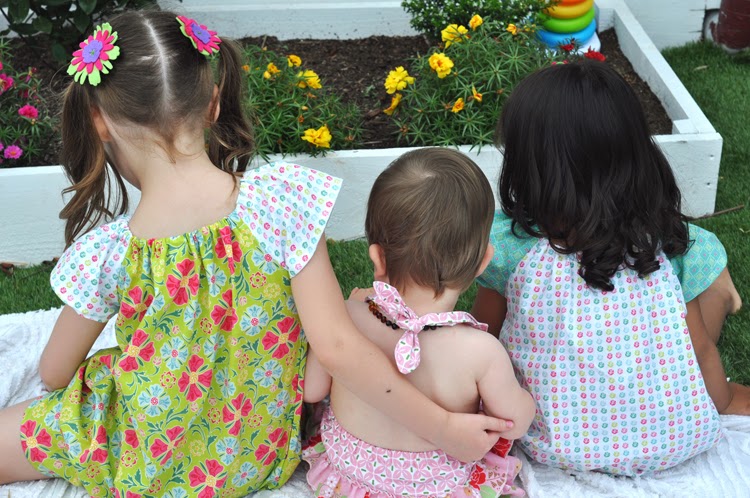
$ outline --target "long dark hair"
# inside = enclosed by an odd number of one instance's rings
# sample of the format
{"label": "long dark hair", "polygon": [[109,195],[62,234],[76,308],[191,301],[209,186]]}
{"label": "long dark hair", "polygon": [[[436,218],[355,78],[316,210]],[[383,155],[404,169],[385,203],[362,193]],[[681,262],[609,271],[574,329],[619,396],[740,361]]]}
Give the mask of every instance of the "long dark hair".
{"label": "long dark hair", "polygon": [[148,128],[171,155],[174,151],[174,138],[181,126],[203,127],[216,83],[219,93],[220,114],[217,121],[211,124],[208,136],[208,155],[217,167],[232,174],[245,171],[253,149],[251,125],[242,111],[241,51],[231,40],[223,39],[215,66],[194,48],[190,40],[182,34],[175,13],[163,11],[129,11],[109,20],[113,30],[118,32],[119,58],[113,62],[113,68],[96,87],[70,82],[65,94],[62,115],[62,164],[73,185],[64,192],[74,194],[59,215],[66,220],[65,237],[67,246],[80,234],[94,227],[105,218],[124,213],[129,205],[123,181],[111,159],[106,156],[104,147],[96,131],[92,117],[92,110],[95,106],[115,121],[127,122]]}
{"label": "long dark hair", "polygon": [[686,253],[689,241],[686,220],[681,211],[681,195],[668,161],[652,139],[640,102],[630,86],[608,65],[593,60],[568,64],[559,64],[542,69],[523,80],[514,90],[504,107],[497,131],[497,145],[505,148],[499,191],[503,211],[513,219],[512,226],[532,236],[547,238],[555,250],[564,254],[577,253],[580,263],[579,274],[590,286],[607,291],[613,290],[611,279],[617,270],[624,266],[635,270],[642,277],[659,269],[656,253],[661,249],[669,256]]}

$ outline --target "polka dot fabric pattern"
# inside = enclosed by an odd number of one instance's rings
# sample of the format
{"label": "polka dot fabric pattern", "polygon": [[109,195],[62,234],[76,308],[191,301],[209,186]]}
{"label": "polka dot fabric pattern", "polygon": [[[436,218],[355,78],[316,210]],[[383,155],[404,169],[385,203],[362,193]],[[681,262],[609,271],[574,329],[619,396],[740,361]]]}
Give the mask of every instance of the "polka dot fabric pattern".
{"label": "polka dot fabric pattern", "polygon": [[119,310],[119,302],[117,296],[118,280],[122,278],[123,262],[131,238],[124,219],[119,219],[111,223],[99,227],[74,242],[62,256],[51,275],[50,282],[53,290],[64,303],[70,306],[81,316],[99,322],[106,322]]}
{"label": "polka dot fabric pattern", "polygon": [[341,180],[322,173],[293,164],[283,163],[273,163],[252,173],[252,180],[240,194],[240,216],[262,242],[273,259],[281,262],[293,277],[303,268],[315,250],[318,241],[322,235],[341,186]]}
{"label": "polka dot fabric pattern", "polygon": [[537,242],[512,272],[503,293],[508,301],[508,311],[500,337],[511,358],[519,380],[532,394],[537,405],[537,413],[528,434],[518,442],[530,456],[541,463],[578,470],[598,470],[617,475],[633,476],[670,468],[712,447],[722,437],[719,416],[707,392],[692,346],[685,319],[686,311],[680,284],[670,263],[663,255],[659,256],[660,269],[644,278],[627,269],[619,271],[613,278],[614,292],[603,292],[589,288],[578,274],[576,255],[560,255],[543,239]]}

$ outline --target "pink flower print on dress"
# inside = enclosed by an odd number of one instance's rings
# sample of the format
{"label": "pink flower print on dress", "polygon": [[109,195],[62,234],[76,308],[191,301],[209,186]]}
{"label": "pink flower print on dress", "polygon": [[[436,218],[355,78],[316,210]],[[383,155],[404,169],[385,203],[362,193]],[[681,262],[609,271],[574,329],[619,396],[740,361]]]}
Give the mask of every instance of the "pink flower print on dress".
{"label": "pink flower print on dress", "polygon": [[196,295],[199,287],[199,276],[193,271],[195,267],[195,263],[191,259],[186,259],[176,264],[176,269],[167,278],[166,285],[169,295],[175,304],[181,306],[187,303],[191,297]]}
{"label": "pink flower print on dress", "polygon": [[208,57],[213,55],[219,51],[219,45],[221,41],[216,32],[210,30],[205,26],[192,19],[182,16],[176,18],[179,23],[181,32],[190,40],[195,48],[202,54]]}
{"label": "pink flower print on dress", "polygon": [[40,431],[36,422],[32,420],[27,420],[21,427],[22,438],[21,443],[22,448],[31,462],[41,463],[47,458],[47,454],[52,444],[51,436],[43,427]]}
{"label": "pink flower print on dress", "polygon": [[222,298],[219,300],[219,304],[215,305],[211,313],[211,318],[216,326],[217,324],[222,331],[230,332],[238,321],[238,317],[235,309],[233,305],[232,289],[229,289],[222,294]]}
{"label": "pink flower print on dress", "polygon": [[204,365],[204,359],[197,355],[192,355],[188,362],[188,367],[189,373],[183,372],[177,384],[181,393],[187,390],[186,400],[192,402],[203,396],[211,384],[212,376],[212,370]]}
{"label": "pink flower print on dress", "polygon": [[80,457],[80,463],[85,463],[90,460],[96,462],[103,463],[107,461],[108,452],[106,448],[108,440],[106,431],[103,426],[99,426],[95,437],[91,442],[89,448],[83,451]]}
{"label": "pink flower print on dress", "polygon": [[151,455],[155,458],[163,456],[160,463],[163,465],[167,464],[171,458],[175,448],[184,437],[184,428],[178,426],[170,428],[166,432],[166,441],[159,438],[154,441],[149,449]]}
{"label": "pink flower print on dress", "polygon": [[296,343],[301,331],[300,325],[296,323],[293,317],[286,317],[277,324],[278,334],[270,329],[263,338],[262,343],[265,350],[273,350],[272,358],[280,359],[286,356],[290,350],[290,345]]}
{"label": "pink flower print on dress", "polygon": [[220,239],[216,242],[215,251],[216,255],[221,258],[226,258],[231,274],[234,274],[235,270],[235,262],[240,262],[242,257],[242,251],[238,242],[238,241],[232,239],[232,233],[229,226],[224,226],[219,232]]}
{"label": "pink flower print on dress", "polygon": [[268,466],[277,458],[277,449],[281,447],[285,447],[288,441],[288,434],[282,428],[278,428],[268,435],[268,441],[272,444],[262,444],[255,450],[255,457],[265,465]]}
{"label": "pink flower print on dress", "polygon": [[222,489],[227,478],[224,467],[216,460],[210,459],[194,467],[189,474],[190,486],[193,488],[199,488],[200,492],[197,498],[212,498],[218,495],[217,489]]}
{"label": "pink flower print on dress", "polygon": [[[119,363],[120,368],[125,372],[130,372],[136,370],[146,362],[149,362],[155,353],[153,342],[148,342],[149,336],[143,330],[139,329],[134,333],[130,342],[123,351],[124,357]],[[148,343],[144,345],[147,341]]]}
{"label": "pink flower print on dress", "polygon": [[228,433],[233,436],[238,436],[242,423],[242,419],[246,418],[253,409],[253,405],[250,399],[246,398],[244,394],[240,394],[229,403],[223,407],[222,414],[224,423],[231,426]]}
{"label": "pink flower print on dress", "polygon": [[120,53],[119,47],[115,46],[118,36],[108,22],[96,27],[93,34],[79,44],[80,49],[74,52],[72,61],[67,71],[69,75],[74,76],[74,80],[83,85],[87,82],[93,86],[99,85],[101,81],[101,74],[108,74],[113,67],[111,61],[117,59]]}
{"label": "pink flower print on dress", "polygon": [[121,304],[120,313],[126,318],[131,319],[134,315],[138,314],[138,322],[142,321],[146,313],[154,300],[153,296],[147,295],[144,301],[143,290],[142,288],[136,286],[127,293],[128,298],[125,298]]}

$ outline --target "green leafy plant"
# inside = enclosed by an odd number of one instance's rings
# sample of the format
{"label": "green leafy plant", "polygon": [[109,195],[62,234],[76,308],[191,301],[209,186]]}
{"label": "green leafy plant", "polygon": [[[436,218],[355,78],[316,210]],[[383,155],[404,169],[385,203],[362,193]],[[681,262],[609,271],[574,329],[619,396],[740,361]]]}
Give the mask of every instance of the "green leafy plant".
{"label": "green leafy plant", "polygon": [[38,93],[39,81],[36,76],[36,69],[32,68],[16,71],[13,67],[7,41],[0,38],[0,120],[3,124],[0,128],[0,167],[29,165],[49,146],[52,140],[55,121],[50,115],[47,104]]}
{"label": "green leafy plant", "polygon": [[83,34],[92,30],[93,25],[97,24],[104,18],[126,9],[156,6],[156,0],[48,0],[43,2],[35,0],[0,0],[0,8],[9,25],[9,31],[15,32],[25,40],[27,36],[42,34],[50,36],[52,54],[55,59],[61,62],[67,61],[74,47],[81,39]]}
{"label": "green leafy plant", "polygon": [[360,110],[353,104],[346,105],[336,96],[327,92],[325,87],[315,72],[302,66],[302,62],[296,55],[282,56],[258,46],[252,45],[246,48],[247,64],[243,68],[247,74],[248,90],[246,109],[251,117],[255,135],[257,153],[264,158],[273,153],[291,154],[306,153],[313,155],[324,154],[328,148],[350,149],[358,146],[362,135]]}
{"label": "green leafy plant", "polygon": [[468,25],[469,21],[473,15],[477,14],[488,21],[492,20],[504,25],[510,24],[533,23],[539,24],[543,17],[543,10],[556,4],[560,0],[412,0],[402,0],[402,7],[412,16],[411,24],[414,29],[435,39],[440,39],[440,33],[448,24],[453,23]]}
{"label": "green leafy plant", "polygon": [[531,26],[504,25],[485,23],[477,26],[475,21],[473,30],[454,30],[445,49],[433,48],[428,55],[419,57],[409,62],[413,72],[410,82],[398,68],[390,73],[386,81],[387,91],[392,94],[392,105],[383,112],[391,115],[398,128],[398,139],[412,145],[453,146],[466,143],[477,145],[492,143],[496,123],[508,94],[520,80],[537,69],[561,62],[569,56],[564,51],[551,51],[537,41]]}

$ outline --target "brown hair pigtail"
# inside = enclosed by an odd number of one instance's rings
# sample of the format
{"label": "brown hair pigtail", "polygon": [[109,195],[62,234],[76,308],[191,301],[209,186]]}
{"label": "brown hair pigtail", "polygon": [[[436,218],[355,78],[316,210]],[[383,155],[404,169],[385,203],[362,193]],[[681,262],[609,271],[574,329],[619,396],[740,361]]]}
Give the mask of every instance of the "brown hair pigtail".
{"label": "brown hair pigtail", "polygon": [[[226,171],[244,172],[253,153],[254,143],[251,125],[244,111],[242,98],[244,85],[241,69],[241,53],[236,43],[230,40],[226,40],[221,43],[219,62],[219,91],[220,113],[218,119],[211,126],[208,154],[211,160],[222,169]],[[236,167],[233,163],[237,161]]]}
{"label": "brown hair pigtail", "polygon": [[[71,83],[65,94],[62,113],[62,144],[61,160],[64,170],[72,185],[64,190],[63,194],[73,193],[71,198],[60,212],[60,218],[66,220],[65,233],[66,247],[71,245],[78,236],[96,226],[105,218],[124,213],[129,205],[124,183],[118,172],[113,167],[111,172],[107,171],[107,159],[103,145],[96,130],[91,113],[93,105],[88,89],[77,83]],[[107,197],[110,190],[110,173],[115,176],[119,197],[116,201],[115,209],[111,209]]]}

